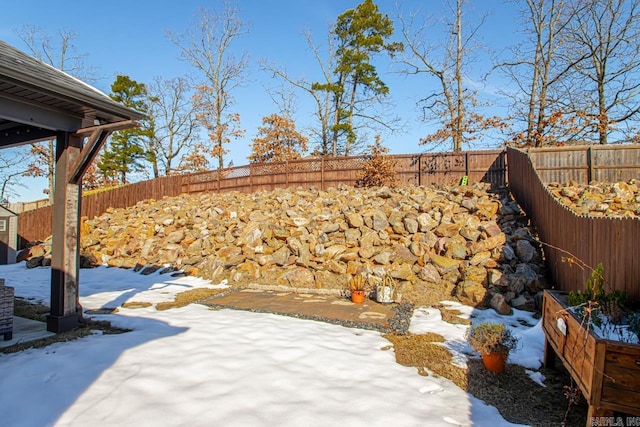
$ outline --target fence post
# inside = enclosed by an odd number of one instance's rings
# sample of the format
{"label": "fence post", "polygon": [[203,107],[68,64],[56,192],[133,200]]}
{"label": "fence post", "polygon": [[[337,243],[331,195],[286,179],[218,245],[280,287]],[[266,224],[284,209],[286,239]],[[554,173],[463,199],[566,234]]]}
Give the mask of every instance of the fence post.
{"label": "fence post", "polygon": [[593,150],[591,146],[589,146],[587,152],[587,161],[588,169],[587,184],[588,184],[593,180],[594,176],[593,154]]}
{"label": "fence post", "polygon": [[324,169],[325,164],[324,166],[325,155],[320,157],[321,161],[321,190],[324,191],[325,189],[324,179],[325,179],[324,173],[325,167]]}
{"label": "fence post", "polygon": [[288,160],[285,160],[285,182],[287,189],[289,186],[289,165]]}
{"label": "fence post", "polygon": [[465,152],[465,176],[469,177],[469,153],[467,152]]}
{"label": "fence post", "polygon": [[421,186],[422,184],[422,154],[419,154],[418,159],[418,163],[417,165],[418,169],[418,185]]}

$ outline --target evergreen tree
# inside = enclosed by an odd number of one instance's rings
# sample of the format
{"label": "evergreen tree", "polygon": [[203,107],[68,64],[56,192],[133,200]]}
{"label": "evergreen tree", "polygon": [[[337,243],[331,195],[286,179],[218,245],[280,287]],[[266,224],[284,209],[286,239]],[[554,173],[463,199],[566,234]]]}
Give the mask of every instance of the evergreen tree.
{"label": "evergreen tree", "polygon": [[[143,140],[150,137],[153,133],[153,128],[151,124],[143,121],[142,127],[114,132],[106,149],[103,153],[97,165],[100,172],[107,180],[117,179],[121,185],[128,182],[127,174],[135,172],[139,172],[144,169],[140,161],[148,157],[143,148]],[[148,111],[147,98],[147,90],[145,85],[136,81],[125,75],[118,75],[111,87],[111,98],[124,105],[144,113]]]}
{"label": "evergreen tree", "polygon": [[366,100],[366,104],[388,95],[389,89],[380,78],[372,62],[373,54],[386,53],[392,56],[403,49],[403,43],[388,41],[393,34],[393,21],[386,15],[382,15],[373,0],[365,0],[354,9],[350,9],[338,16],[334,33],[336,40],[336,66],[334,70],[335,82],[327,84],[315,84],[314,89],[322,89],[332,93],[334,101],[333,140],[334,154],[340,138],[346,137],[344,144],[344,154],[349,156],[351,147],[357,138],[354,129],[354,118],[356,114],[366,117],[358,108],[358,102]]}

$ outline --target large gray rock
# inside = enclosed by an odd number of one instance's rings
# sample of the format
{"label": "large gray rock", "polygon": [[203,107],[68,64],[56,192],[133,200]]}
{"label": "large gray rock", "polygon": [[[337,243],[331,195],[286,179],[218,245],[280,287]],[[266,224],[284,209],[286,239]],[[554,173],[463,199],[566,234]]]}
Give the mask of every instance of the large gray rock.
{"label": "large gray rock", "polygon": [[530,242],[526,240],[518,240],[516,243],[516,253],[518,257],[522,262],[527,263],[532,261],[536,255],[536,250]]}

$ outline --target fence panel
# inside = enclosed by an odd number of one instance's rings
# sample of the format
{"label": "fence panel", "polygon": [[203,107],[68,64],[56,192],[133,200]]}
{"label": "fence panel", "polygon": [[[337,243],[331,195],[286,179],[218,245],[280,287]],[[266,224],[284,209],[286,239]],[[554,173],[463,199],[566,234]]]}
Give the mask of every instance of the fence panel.
{"label": "fence panel", "polygon": [[580,146],[563,147],[534,148],[527,150],[541,179],[545,183],[557,182],[564,183],[572,180],[578,183],[586,184],[592,181],[607,182],[626,181],[640,178],[640,145],[578,145]]}
{"label": "fence panel", "polygon": [[[263,163],[183,175],[170,176],[123,186],[115,189],[82,196],[82,215],[92,218],[101,214],[108,208],[121,208],[135,205],[139,201],[178,195],[182,193],[217,192],[239,191],[243,192],[268,191],[276,188],[299,187],[315,187],[323,190],[343,184],[354,185],[359,178],[365,156],[361,156],[300,159],[286,162]],[[398,180],[401,185],[427,185],[431,183],[458,183],[463,176],[467,175],[470,182],[484,181],[496,186],[505,186],[506,177],[505,152],[500,150],[460,153],[410,154],[388,156],[395,161]],[[22,243],[47,238],[51,233],[52,210],[48,209],[39,209],[20,215],[18,223]]]}
{"label": "fence panel", "polygon": [[583,269],[568,260],[573,257],[594,268],[602,262],[610,290],[625,290],[635,299],[640,298],[640,269],[637,264],[637,243],[640,239],[640,220],[629,218],[591,218],[577,215],[556,201],[544,184],[527,153],[509,147],[507,153],[509,166],[508,171],[509,185],[512,193],[535,225],[542,243],[550,278],[555,285],[564,290],[582,290],[586,281],[590,275],[590,269]]}

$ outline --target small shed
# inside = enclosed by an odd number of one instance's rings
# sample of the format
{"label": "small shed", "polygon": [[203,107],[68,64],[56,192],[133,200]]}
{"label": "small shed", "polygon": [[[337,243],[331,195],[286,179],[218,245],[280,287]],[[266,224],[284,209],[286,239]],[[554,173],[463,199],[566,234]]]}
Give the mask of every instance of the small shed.
{"label": "small shed", "polygon": [[17,242],[17,227],[18,215],[0,204],[0,265],[11,264],[16,262]]}

